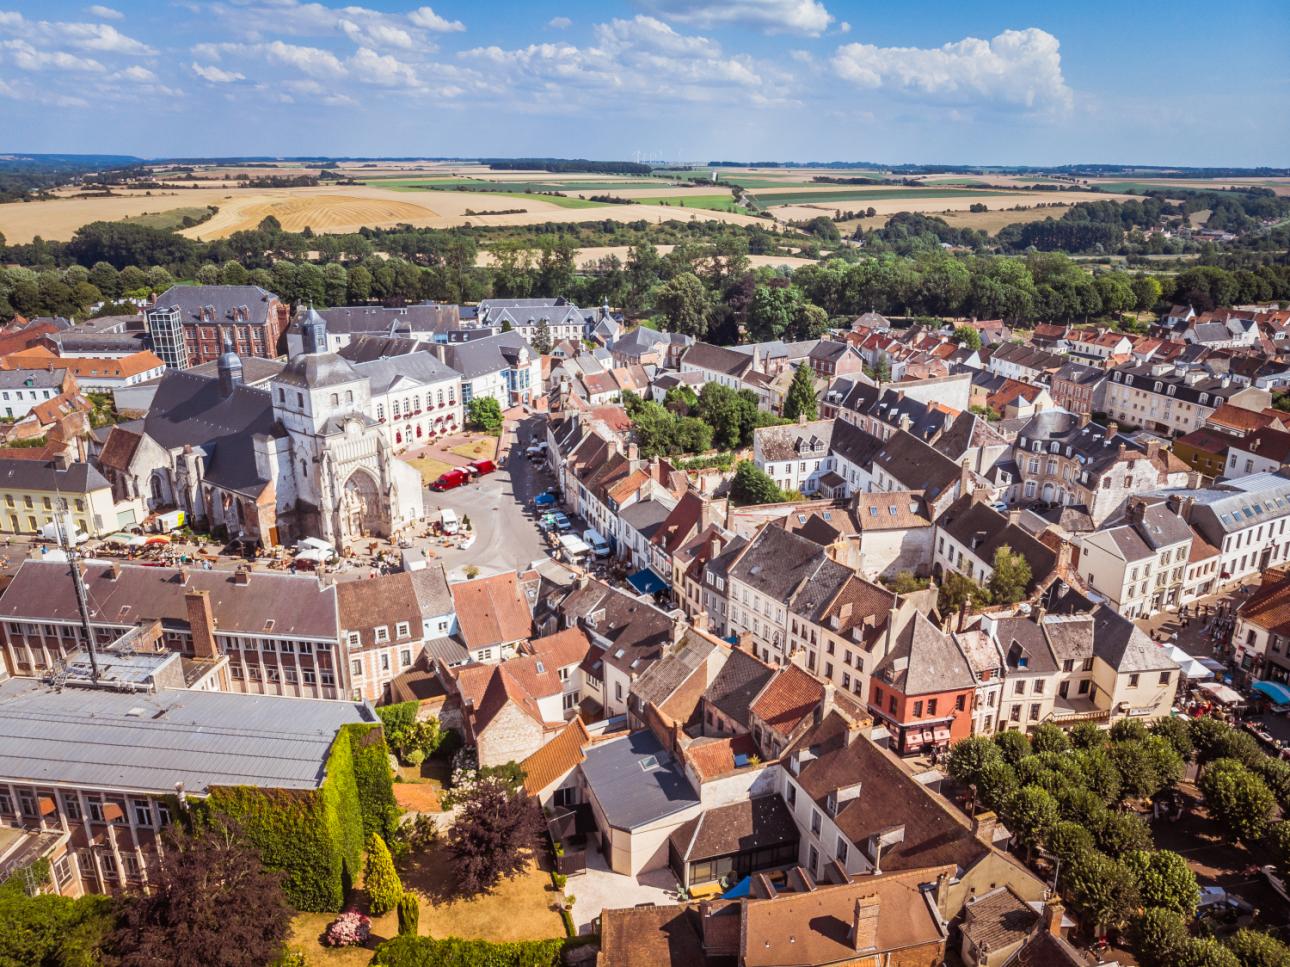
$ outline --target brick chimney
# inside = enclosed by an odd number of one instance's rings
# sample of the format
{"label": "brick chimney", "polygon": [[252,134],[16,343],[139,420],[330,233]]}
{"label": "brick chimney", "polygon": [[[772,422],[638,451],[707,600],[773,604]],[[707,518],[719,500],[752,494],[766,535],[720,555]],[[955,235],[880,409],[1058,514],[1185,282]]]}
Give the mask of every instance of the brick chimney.
{"label": "brick chimney", "polygon": [[993,846],[993,837],[998,821],[997,813],[990,811],[973,815],[972,822],[972,832],[980,841],[988,846]]}
{"label": "brick chimney", "polygon": [[1156,439],[1148,439],[1145,445],[1145,452],[1147,460],[1154,460],[1158,458],[1162,450],[1162,444],[1160,440]]}
{"label": "brick chimney", "polygon": [[1080,428],[1087,426],[1091,418],[1089,413],[1085,412],[1079,414],[1078,424]]}
{"label": "brick chimney", "polygon": [[1114,421],[1110,421],[1107,425],[1106,430],[1106,439],[1108,442],[1113,441],[1119,431],[1118,423]]}
{"label": "brick chimney", "polygon": [[251,569],[247,566],[241,566],[234,572],[234,584],[244,586],[249,585]]}
{"label": "brick chimney", "polygon": [[1044,903],[1042,914],[1044,929],[1054,937],[1062,937],[1062,923],[1064,912],[1064,906],[1054,897]]}
{"label": "brick chimney", "polygon": [[185,600],[195,656],[199,658],[217,658],[219,653],[215,640],[215,623],[209,597],[209,590],[191,590],[185,593]]}
{"label": "brick chimney", "polygon": [[857,898],[854,910],[852,935],[853,949],[857,952],[877,948],[877,935],[880,907],[878,895]]}
{"label": "brick chimney", "polygon": [[1143,520],[1146,507],[1146,501],[1138,497],[1130,498],[1126,507],[1125,514],[1126,520],[1130,523],[1141,524]]}
{"label": "brick chimney", "polygon": [[709,629],[709,616],[707,610],[702,610],[693,616],[691,620],[692,627],[699,631],[707,632]]}

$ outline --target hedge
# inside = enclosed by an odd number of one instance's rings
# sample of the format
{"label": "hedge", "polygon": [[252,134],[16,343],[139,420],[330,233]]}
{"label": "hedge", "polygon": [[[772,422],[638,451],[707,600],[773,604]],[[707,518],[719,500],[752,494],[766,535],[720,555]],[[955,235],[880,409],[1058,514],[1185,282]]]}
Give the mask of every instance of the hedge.
{"label": "hedge", "polygon": [[361,866],[364,842],[369,828],[384,835],[396,819],[387,749],[379,726],[354,724],[340,728],[326,760],[324,782],[316,790],[284,790],[245,786],[212,788],[207,799],[194,807],[200,811],[229,817],[257,847],[266,866],[285,872],[284,889],[290,902],[299,910],[319,912],[340,910]]}
{"label": "hedge", "polygon": [[489,941],[454,938],[437,939],[428,937],[404,935],[387,941],[378,947],[371,962],[374,967],[560,967],[562,952],[567,942],[562,938],[544,940],[494,943]]}

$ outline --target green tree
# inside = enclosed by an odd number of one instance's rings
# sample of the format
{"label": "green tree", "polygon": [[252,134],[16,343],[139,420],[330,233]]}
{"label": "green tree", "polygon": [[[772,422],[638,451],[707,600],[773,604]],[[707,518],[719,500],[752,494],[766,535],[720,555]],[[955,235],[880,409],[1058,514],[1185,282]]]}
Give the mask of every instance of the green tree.
{"label": "green tree", "polygon": [[1171,716],[1156,721],[1149,729],[1150,734],[1161,738],[1168,742],[1184,761],[1195,751],[1190,729],[1185,718]]}
{"label": "green tree", "polygon": [[993,570],[987,586],[992,602],[1001,605],[1010,605],[1019,602],[1026,596],[1032,577],[1030,565],[1022,555],[1013,551],[1010,546],[1005,544],[999,547],[995,552],[992,563]]}
{"label": "green tree", "polygon": [[942,580],[938,597],[938,607],[941,613],[947,615],[958,613],[980,606],[988,601],[988,594],[982,586],[970,578],[956,571],[949,571]]}
{"label": "green tree", "polygon": [[1110,856],[1118,858],[1131,851],[1149,849],[1153,846],[1150,830],[1143,818],[1136,813],[1108,810],[1103,814],[1101,823],[1096,830],[1096,837],[1099,848]]}
{"label": "green tree", "polygon": [[701,340],[708,334],[710,309],[708,292],[699,278],[691,272],[685,272],[664,283],[654,295],[654,306],[661,316],[668,331],[689,335]]}
{"label": "green tree", "polygon": [[1234,759],[1248,765],[1263,757],[1263,752],[1252,736],[1229,725],[1211,716],[1203,716],[1190,720],[1190,733],[1196,752],[1197,763],[1203,765],[1220,758]]}
{"label": "green tree", "polygon": [[1093,835],[1081,824],[1067,820],[1059,820],[1052,825],[1045,838],[1046,848],[1061,859],[1063,863],[1069,862],[1083,851],[1095,849]]}
{"label": "green tree", "polygon": [[814,370],[804,361],[797,367],[785,398],[783,414],[786,419],[793,420],[803,419],[815,420],[819,414],[814,384],[815,380]]}
{"label": "green tree", "polygon": [[669,411],[679,416],[690,416],[694,414],[698,405],[698,396],[690,386],[685,384],[679,384],[670,388],[665,395],[663,405]]}
{"label": "green tree", "polygon": [[418,899],[414,894],[405,892],[398,902],[397,909],[398,933],[401,937],[407,935],[416,936],[418,932],[420,907]]}
{"label": "green tree", "polygon": [[1050,723],[1044,723],[1035,728],[1031,736],[1032,747],[1036,753],[1063,753],[1069,749],[1069,742],[1065,733],[1060,727]]}
{"label": "green tree", "polygon": [[1120,775],[1122,792],[1125,797],[1144,798],[1152,796],[1162,788],[1175,782],[1181,777],[1182,765],[1181,758],[1165,740],[1153,736],[1146,739],[1115,742],[1108,748],[1109,755]]}
{"label": "green tree", "polygon": [[784,501],[785,496],[772,478],[750,461],[740,461],[736,467],[730,490],[730,497],[738,505],[777,503]]}
{"label": "green tree", "polygon": [[1140,310],[1151,310],[1161,300],[1162,288],[1160,281],[1152,276],[1143,274],[1139,274],[1134,276],[1131,282],[1135,300],[1135,307]]}
{"label": "green tree", "polygon": [[1233,952],[1214,937],[1192,937],[1183,942],[1174,953],[1171,963],[1177,967],[1243,967]]}
{"label": "green tree", "polygon": [[404,894],[402,883],[394,866],[393,859],[385,842],[379,835],[373,834],[368,838],[364,886],[368,895],[371,914],[379,916],[397,907]]}
{"label": "green tree", "polygon": [[1002,762],[1002,756],[998,746],[987,737],[978,735],[965,738],[953,744],[949,750],[948,767],[949,775],[960,785],[967,786],[975,784],[984,769],[990,762]]}
{"label": "green tree", "polygon": [[1265,845],[1269,854],[1269,858],[1276,867],[1279,876],[1290,883],[1290,821],[1281,820],[1272,824],[1268,830]]}
{"label": "green tree", "polygon": [[1290,946],[1266,933],[1246,928],[1239,930],[1227,940],[1228,947],[1243,967],[1287,967],[1290,963]]}
{"label": "green tree", "polygon": [[503,424],[503,418],[500,405],[494,396],[481,396],[473,398],[467,406],[466,415],[467,426],[480,431],[495,434],[500,432]]}
{"label": "green tree", "polygon": [[533,337],[532,344],[532,348],[534,352],[540,355],[545,355],[550,353],[553,347],[553,342],[549,325],[547,320],[544,316],[539,322]]}
{"label": "green tree", "polygon": [[1029,738],[1021,731],[1014,729],[1009,729],[994,735],[993,740],[1000,750],[1005,762],[1015,767],[1022,759],[1031,753]]}
{"label": "green tree", "polygon": [[1071,742],[1074,747],[1080,749],[1098,748],[1106,744],[1109,737],[1107,732],[1092,722],[1081,722],[1072,728],[1069,733]]}
{"label": "green tree", "polygon": [[1177,953],[1189,938],[1186,919],[1172,909],[1163,909],[1149,906],[1131,920],[1129,937],[1137,956],[1144,967],[1167,967],[1172,964]]}
{"label": "green tree", "polygon": [[1006,803],[1019,787],[1016,771],[1013,766],[1001,759],[997,761],[987,762],[980,771],[976,783],[977,796],[982,804],[991,809],[998,810]]}
{"label": "green tree", "polygon": [[1136,878],[1123,864],[1095,850],[1091,850],[1079,854],[1061,868],[1062,895],[1068,897],[1073,907],[1098,931],[1119,926],[1130,911],[1139,905]]}
{"label": "green tree", "polygon": [[1078,750],[1075,754],[1080,767],[1083,773],[1084,783],[1088,791],[1094,793],[1104,803],[1118,802],[1121,798],[1122,778],[1117,767],[1106,748],[1098,747]]}
{"label": "green tree", "polygon": [[972,350],[979,350],[982,345],[981,336],[979,330],[971,326],[960,326],[954,329],[952,338],[964,346]]}
{"label": "green tree", "polygon": [[1046,833],[1058,820],[1058,810],[1056,800],[1045,790],[1037,786],[1023,786],[1004,803],[999,816],[1021,845],[1025,846],[1028,853],[1042,846]]}
{"label": "green tree", "polygon": [[1208,810],[1227,836],[1236,841],[1252,844],[1265,834],[1276,805],[1275,799],[1264,781],[1238,761],[1231,759],[1218,759],[1207,766],[1198,784]]}
{"label": "green tree", "polygon": [[1144,849],[1129,851],[1121,858],[1124,865],[1136,877],[1141,901],[1145,906],[1168,909],[1189,919],[1195,914],[1200,898],[1200,889],[1194,874],[1183,857],[1173,851]]}
{"label": "green tree", "polygon": [[800,290],[790,285],[758,285],[754,293],[748,316],[749,333],[755,341],[763,341],[783,338],[795,320],[802,301]]}

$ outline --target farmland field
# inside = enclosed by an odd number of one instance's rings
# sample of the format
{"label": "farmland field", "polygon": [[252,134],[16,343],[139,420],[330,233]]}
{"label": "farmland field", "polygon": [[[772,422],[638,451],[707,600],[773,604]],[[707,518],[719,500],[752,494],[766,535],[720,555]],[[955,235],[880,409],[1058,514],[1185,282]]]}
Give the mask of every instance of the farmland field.
{"label": "farmland field", "polygon": [[736,212],[745,210],[736,206],[730,194],[688,194],[684,195],[650,196],[637,195],[633,200],[639,204],[667,206]]}
{"label": "farmland field", "polygon": [[836,189],[825,187],[819,190],[783,191],[765,190],[753,192],[753,196],[762,206],[822,203],[841,201],[850,201],[927,198],[951,198],[984,196],[1013,197],[1007,193],[954,188],[874,188]]}
{"label": "farmland field", "polygon": [[181,207],[155,212],[147,212],[136,215],[125,216],[122,221],[150,228],[165,230],[174,230],[184,227],[184,220],[189,217],[194,221],[199,221],[210,215],[209,209],[202,207]]}
{"label": "farmland field", "polygon": [[516,193],[562,191],[609,191],[627,188],[668,188],[667,183],[659,180],[639,179],[628,181],[544,181],[540,180],[524,181],[504,181],[492,179],[462,178],[445,178],[425,179],[375,178],[364,181],[367,186],[397,190],[450,190],[454,188],[469,188],[475,190],[491,190]]}

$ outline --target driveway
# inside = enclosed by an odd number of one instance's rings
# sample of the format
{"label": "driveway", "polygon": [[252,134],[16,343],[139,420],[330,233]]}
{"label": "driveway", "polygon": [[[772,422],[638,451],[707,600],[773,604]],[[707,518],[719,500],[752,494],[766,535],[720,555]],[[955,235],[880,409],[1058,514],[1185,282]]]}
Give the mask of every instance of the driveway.
{"label": "driveway", "polygon": [[677,903],[675,875],[668,869],[655,870],[632,877],[611,872],[599,850],[592,849],[589,854],[586,873],[569,877],[565,893],[576,896],[572,916],[579,935],[592,932],[594,922],[605,908],[625,908],[648,903],[658,905],[673,905]]}
{"label": "driveway", "polygon": [[[463,580],[465,567],[474,565],[485,576],[528,566],[531,562],[548,556],[546,545],[537,527],[530,505],[534,496],[554,483],[553,476],[529,463],[519,447],[508,447],[509,440],[503,440],[503,450],[506,454],[497,471],[472,484],[442,493],[428,491],[426,498],[427,513],[432,518],[444,507],[452,508],[460,516],[469,516],[476,538],[468,548],[435,549],[448,571],[450,580]],[[506,433],[515,432],[508,426]]]}

